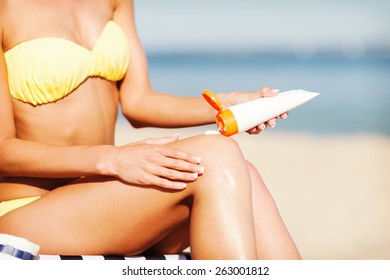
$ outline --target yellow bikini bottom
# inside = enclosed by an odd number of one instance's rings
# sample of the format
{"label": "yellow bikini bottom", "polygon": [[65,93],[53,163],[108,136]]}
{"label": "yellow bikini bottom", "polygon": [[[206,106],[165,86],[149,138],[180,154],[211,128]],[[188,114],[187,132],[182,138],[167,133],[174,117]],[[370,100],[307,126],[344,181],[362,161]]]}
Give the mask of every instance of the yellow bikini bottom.
{"label": "yellow bikini bottom", "polygon": [[42,197],[40,196],[35,196],[33,197],[29,197],[16,199],[0,202],[0,217],[8,213],[9,212],[26,205]]}

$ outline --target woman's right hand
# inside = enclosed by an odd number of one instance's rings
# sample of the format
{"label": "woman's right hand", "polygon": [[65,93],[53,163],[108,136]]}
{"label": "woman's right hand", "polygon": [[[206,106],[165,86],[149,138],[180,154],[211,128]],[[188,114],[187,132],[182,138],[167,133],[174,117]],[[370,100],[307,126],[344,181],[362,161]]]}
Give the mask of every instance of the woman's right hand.
{"label": "woman's right hand", "polygon": [[167,146],[167,144],[177,141],[179,137],[176,135],[171,137],[153,138],[143,140],[138,142],[132,143],[119,147],[115,147],[114,151],[105,160],[103,167],[110,174],[128,183],[144,186],[155,186],[170,189],[175,189],[180,190],[185,188],[188,182],[193,182],[203,173],[204,169],[200,164],[201,158],[192,154],[178,149]]}

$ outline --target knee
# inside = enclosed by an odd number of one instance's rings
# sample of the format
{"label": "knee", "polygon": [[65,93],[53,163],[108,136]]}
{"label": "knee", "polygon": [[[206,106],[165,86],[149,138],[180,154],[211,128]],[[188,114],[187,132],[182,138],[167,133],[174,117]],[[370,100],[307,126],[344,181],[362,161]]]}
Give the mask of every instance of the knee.
{"label": "knee", "polygon": [[[200,151],[202,159],[201,163],[205,168],[205,172],[198,180],[202,188],[207,188],[209,193],[213,191],[228,193],[245,192],[245,188],[250,193],[250,180],[247,163],[237,143],[232,139],[224,136],[214,135],[203,135],[198,138],[197,142],[201,148]],[[223,188],[223,191],[218,189]]]}
{"label": "knee", "polygon": [[196,142],[200,145],[202,149],[201,153],[207,158],[212,157],[214,162],[221,159],[225,161],[235,160],[236,159],[240,160],[244,160],[240,149],[237,143],[234,139],[220,135],[201,135],[197,137]]}
{"label": "knee", "polygon": [[225,172],[229,171],[233,172],[237,168],[243,169],[247,169],[246,162],[242,153],[237,143],[232,139],[228,137],[216,135],[204,135],[199,137],[198,142],[201,147],[201,151],[202,163],[206,167],[213,170],[213,172]]}

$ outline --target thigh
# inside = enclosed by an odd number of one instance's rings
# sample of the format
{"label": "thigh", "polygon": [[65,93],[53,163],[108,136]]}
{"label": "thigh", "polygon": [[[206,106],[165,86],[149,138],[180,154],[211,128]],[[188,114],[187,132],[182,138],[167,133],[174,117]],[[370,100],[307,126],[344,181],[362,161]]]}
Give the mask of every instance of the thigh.
{"label": "thigh", "polygon": [[[27,238],[41,246],[41,253],[50,254],[136,254],[145,250],[163,239],[176,229],[188,221],[191,209],[192,197],[195,189],[199,191],[205,176],[201,177],[182,191],[165,190],[160,188],[132,186],[113,178],[101,177],[86,178],[52,191],[45,195],[41,199],[9,213],[0,219],[0,231]],[[175,147],[195,152],[204,159],[202,163],[209,171],[215,168],[219,169],[223,163],[217,160],[222,148],[228,150],[232,143],[227,138],[210,136],[199,136],[172,143]]]}
{"label": "thigh", "polygon": [[53,190],[35,202],[11,212],[0,219],[0,231],[27,238],[41,246],[41,253],[50,254],[135,254],[144,250],[164,237],[189,218],[190,203],[186,190],[181,192],[165,191],[157,188],[130,186],[111,178],[96,177]]}

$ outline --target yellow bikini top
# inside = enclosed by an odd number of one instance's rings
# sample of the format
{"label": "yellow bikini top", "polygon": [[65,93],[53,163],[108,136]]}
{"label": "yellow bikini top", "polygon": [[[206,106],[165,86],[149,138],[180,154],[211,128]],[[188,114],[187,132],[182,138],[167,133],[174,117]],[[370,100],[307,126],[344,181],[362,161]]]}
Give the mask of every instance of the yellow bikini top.
{"label": "yellow bikini top", "polygon": [[111,81],[117,81],[123,78],[127,70],[129,62],[129,46],[125,35],[121,28],[113,21],[109,21],[104,28],[93,49],[90,50],[72,41],[63,38],[51,37],[38,38],[23,42],[15,46],[4,54],[7,67],[10,92],[13,97],[24,102],[30,103],[34,105],[47,103],[56,101],[66,96],[74,90],[89,77],[96,76],[104,78]]}

